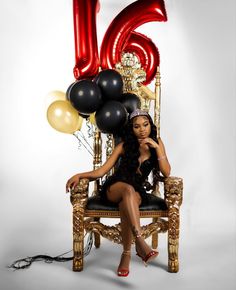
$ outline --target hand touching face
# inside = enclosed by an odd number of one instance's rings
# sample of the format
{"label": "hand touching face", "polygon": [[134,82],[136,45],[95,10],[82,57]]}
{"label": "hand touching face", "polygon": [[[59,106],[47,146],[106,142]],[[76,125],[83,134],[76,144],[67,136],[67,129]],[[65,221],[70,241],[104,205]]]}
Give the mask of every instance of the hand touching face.
{"label": "hand touching face", "polygon": [[140,146],[146,146],[157,149],[159,145],[151,138],[147,137],[149,138],[138,139]]}

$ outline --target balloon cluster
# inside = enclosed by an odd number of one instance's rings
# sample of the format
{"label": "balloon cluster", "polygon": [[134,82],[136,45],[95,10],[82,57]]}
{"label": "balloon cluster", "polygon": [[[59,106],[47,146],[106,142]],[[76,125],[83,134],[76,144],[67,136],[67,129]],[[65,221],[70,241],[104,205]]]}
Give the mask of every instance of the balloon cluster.
{"label": "balloon cluster", "polygon": [[104,133],[116,133],[126,123],[129,113],[138,108],[140,108],[141,104],[139,97],[134,94],[128,93],[122,93],[123,89],[123,83],[121,75],[115,70],[109,68],[98,73],[93,80],[85,79],[76,81],[69,86],[66,93],[67,98],[75,109],[79,112],[79,115],[85,118],[88,118],[90,114],[95,113],[95,120],[98,128]]}
{"label": "balloon cluster", "polygon": [[[47,118],[50,125],[55,129],[61,132],[68,133],[73,133],[81,129],[83,118],[89,119],[90,123],[95,124],[95,121],[100,130],[105,133],[116,133],[120,127],[124,125],[127,119],[127,114],[140,107],[140,100],[136,95],[128,93],[122,94],[123,81],[121,77],[117,71],[113,70],[115,66],[121,59],[122,52],[134,52],[138,57],[142,67],[146,73],[146,80],[143,85],[149,84],[155,76],[156,68],[160,62],[158,49],[151,39],[144,35],[135,31],[140,25],[153,21],[167,21],[167,17],[164,0],[140,0],[130,4],[119,13],[113,20],[109,26],[103,38],[100,50],[100,58],[98,51],[96,22],[96,18],[100,8],[99,0],[88,1],[84,0],[73,0],[74,38],[76,63],[73,71],[76,81],[70,85],[65,94],[56,91],[49,97],[55,101],[49,105],[47,112]],[[98,73],[100,67],[102,71]]]}

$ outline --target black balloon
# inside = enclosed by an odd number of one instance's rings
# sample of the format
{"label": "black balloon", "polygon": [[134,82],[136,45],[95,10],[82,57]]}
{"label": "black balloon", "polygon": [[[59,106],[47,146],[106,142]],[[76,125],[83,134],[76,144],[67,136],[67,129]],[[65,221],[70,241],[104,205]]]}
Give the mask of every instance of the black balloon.
{"label": "black balloon", "polygon": [[108,69],[101,71],[94,79],[94,80],[98,85],[101,88],[102,94],[103,99],[107,101],[108,100],[113,100],[120,101],[121,96],[123,88],[123,81],[121,75],[116,71],[112,69]]}
{"label": "black balloon", "polygon": [[74,82],[71,84],[70,85],[67,89],[66,94],[67,101],[68,99],[70,102],[70,93],[72,86],[78,81]]}
{"label": "black balloon", "polygon": [[96,111],[102,104],[102,98],[101,91],[97,84],[90,80],[82,80],[75,82],[70,89],[69,94],[69,99],[73,107],[83,114],[90,114]]}
{"label": "black balloon", "polygon": [[97,126],[100,130],[101,132],[106,133],[114,133],[119,131],[122,126],[126,124],[128,114],[125,108],[120,102],[114,101],[108,101],[96,112],[95,117]]}
{"label": "black balloon", "polygon": [[140,109],[141,107],[141,102],[138,96],[132,93],[126,93],[122,94],[121,102],[125,107],[128,113],[130,113],[137,109]]}
{"label": "black balloon", "polygon": [[79,117],[80,115],[81,117],[86,119],[89,118],[90,115],[89,114],[85,114],[79,113]]}

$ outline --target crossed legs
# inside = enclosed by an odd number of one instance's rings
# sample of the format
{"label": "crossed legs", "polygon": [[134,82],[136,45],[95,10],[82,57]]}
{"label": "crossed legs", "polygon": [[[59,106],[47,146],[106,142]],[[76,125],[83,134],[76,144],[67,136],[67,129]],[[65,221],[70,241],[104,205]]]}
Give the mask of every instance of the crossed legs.
{"label": "crossed legs", "polygon": [[120,263],[119,268],[128,269],[130,258],[129,254],[131,247],[133,235],[136,237],[136,249],[140,256],[145,256],[152,250],[146,243],[144,239],[140,236],[141,232],[140,219],[139,206],[141,203],[141,198],[138,192],[136,192],[132,186],[126,183],[122,182],[117,182],[110,186],[107,192],[107,198],[111,201],[119,204],[119,207],[121,219],[121,230],[123,249],[124,250]]}

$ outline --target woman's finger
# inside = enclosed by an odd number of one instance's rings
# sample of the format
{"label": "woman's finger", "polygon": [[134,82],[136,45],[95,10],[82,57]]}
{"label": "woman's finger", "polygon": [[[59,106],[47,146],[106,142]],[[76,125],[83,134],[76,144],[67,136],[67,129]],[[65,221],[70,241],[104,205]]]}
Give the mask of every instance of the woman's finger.
{"label": "woman's finger", "polygon": [[71,187],[71,181],[69,179],[66,184],[66,192],[68,192],[70,187]]}
{"label": "woman's finger", "polygon": [[79,179],[77,182],[76,180],[73,184],[73,188],[71,189],[75,190],[74,189],[79,183]]}

